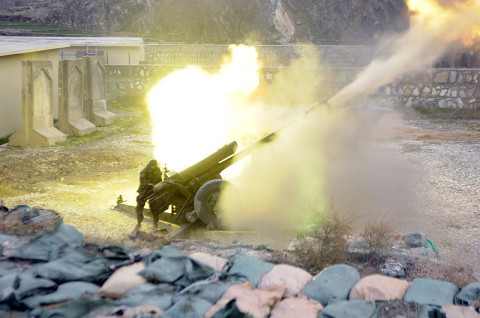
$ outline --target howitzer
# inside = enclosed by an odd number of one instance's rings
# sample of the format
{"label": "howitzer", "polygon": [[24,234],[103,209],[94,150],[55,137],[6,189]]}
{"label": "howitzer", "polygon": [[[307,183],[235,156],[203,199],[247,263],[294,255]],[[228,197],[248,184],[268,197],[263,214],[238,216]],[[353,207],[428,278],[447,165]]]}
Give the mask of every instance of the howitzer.
{"label": "howitzer", "polygon": [[235,141],[222,147],[209,156],[195,164],[179,172],[171,172],[165,175],[164,180],[153,186],[153,193],[149,197],[150,208],[154,223],[158,222],[160,214],[161,214],[171,207],[171,216],[173,223],[180,224],[197,222],[198,219],[210,228],[216,228],[219,226],[217,203],[220,193],[229,183],[221,178],[220,173],[227,168],[250,154],[256,148],[261,145],[269,142],[275,137],[276,133],[272,133],[242,151],[235,153],[238,147]]}

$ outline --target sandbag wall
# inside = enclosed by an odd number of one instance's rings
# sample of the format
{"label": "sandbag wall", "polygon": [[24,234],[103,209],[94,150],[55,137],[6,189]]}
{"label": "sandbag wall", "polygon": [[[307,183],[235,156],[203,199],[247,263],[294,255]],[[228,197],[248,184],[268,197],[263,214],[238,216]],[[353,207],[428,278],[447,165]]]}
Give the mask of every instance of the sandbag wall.
{"label": "sandbag wall", "polygon": [[480,282],[470,284],[461,290],[452,283],[427,279],[416,279],[412,282],[377,274],[361,278],[357,270],[349,265],[341,264],[328,267],[313,277],[303,269],[285,264],[272,264],[238,252],[227,259],[203,253],[185,255],[181,250],[168,246],[146,253],[117,246],[104,246],[85,243],[81,234],[73,227],[63,224],[55,211],[20,206],[1,214],[0,233],[1,258],[0,263],[0,317],[228,317],[340,317],[387,317],[382,314],[396,302],[409,306],[418,317],[480,317],[476,305],[480,299]]}

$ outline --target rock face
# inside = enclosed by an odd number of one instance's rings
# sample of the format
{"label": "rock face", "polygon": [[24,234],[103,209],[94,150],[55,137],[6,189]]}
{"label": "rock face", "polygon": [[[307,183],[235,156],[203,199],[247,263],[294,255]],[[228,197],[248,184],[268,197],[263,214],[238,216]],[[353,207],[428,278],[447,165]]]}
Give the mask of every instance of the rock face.
{"label": "rock face", "polygon": [[366,44],[374,42],[383,35],[402,31],[406,29],[409,23],[405,0],[387,0],[383,1],[365,0],[348,1],[324,0],[245,0],[240,3],[226,0],[176,0],[154,1],[111,1],[67,0],[63,1],[21,0],[11,1],[3,0],[4,6],[0,5],[0,20],[27,21],[47,23],[71,28],[75,30],[102,31],[108,32],[122,31],[169,41],[193,43],[233,43],[253,38],[269,44],[279,44],[305,42],[312,42],[316,44]]}

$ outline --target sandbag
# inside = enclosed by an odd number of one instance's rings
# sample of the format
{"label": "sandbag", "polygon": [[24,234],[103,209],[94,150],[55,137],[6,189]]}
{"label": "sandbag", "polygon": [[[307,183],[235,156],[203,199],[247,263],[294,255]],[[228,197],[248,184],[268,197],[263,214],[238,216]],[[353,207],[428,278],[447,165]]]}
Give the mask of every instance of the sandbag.
{"label": "sandbag", "polygon": [[59,303],[79,298],[85,294],[95,294],[100,288],[96,285],[91,283],[83,282],[70,282],[58,286],[58,288],[55,292],[43,295],[35,295],[26,299],[22,300],[23,304],[30,308],[34,308],[43,305],[47,305]]}
{"label": "sandbag", "polygon": [[200,298],[185,296],[177,299],[173,306],[172,306],[167,310],[164,313],[161,317],[164,318],[180,318],[178,317],[187,318],[196,318],[203,317],[208,310],[212,307],[212,304],[205,300]]}
{"label": "sandbag", "polygon": [[317,318],[366,318],[370,317],[374,314],[375,310],[375,305],[370,302],[358,300],[352,301],[348,301],[344,300],[330,304],[321,310]]}
{"label": "sandbag", "polygon": [[213,318],[248,318],[247,314],[244,313],[239,310],[236,304],[236,299],[233,299],[227,303],[224,307],[215,313],[212,317]]}
{"label": "sandbag", "polygon": [[154,262],[158,259],[162,258],[166,258],[185,257],[184,253],[180,250],[176,248],[168,246],[164,246],[159,250],[154,252],[145,262],[146,266],[148,266]]}
{"label": "sandbag", "polygon": [[210,318],[218,311],[229,303],[232,299],[236,299],[236,305],[241,312],[248,314],[256,318],[266,317],[269,315],[271,306],[280,301],[284,292],[284,288],[282,284],[274,286],[266,290],[255,289],[251,282],[246,282],[246,283],[229,287],[220,300],[205,314],[205,318]]}
{"label": "sandbag", "polygon": [[415,279],[407,291],[404,297],[405,301],[415,302],[420,304],[431,305],[441,307],[449,304],[453,304],[453,300],[455,295],[459,292],[459,288],[455,285],[449,282],[447,282],[429,279]]}
{"label": "sandbag", "polygon": [[223,295],[228,288],[235,285],[242,284],[244,281],[238,281],[228,278],[220,280],[218,279],[199,281],[186,287],[186,288],[182,290],[182,293],[193,296],[201,298],[208,301],[213,304],[217,302]]}
{"label": "sandbag", "polygon": [[319,301],[324,307],[331,302],[346,300],[352,287],[360,280],[360,276],[357,270],[351,266],[340,264],[328,267],[314,277],[313,280],[302,289],[302,293],[312,299]]}
{"label": "sandbag", "polygon": [[463,288],[462,289],[454,298],[454,303],[458,305],[464,305],[471,306],[475,300],[480,301],[480,282],[475,282],[469,284]]}
{"label": "sandbag", "polygon": [[149,283],[144,283],[146,284],[139,285],[128,292],[122,297],[115,302],[116,305],[123,305],[133,307],[143,305],[147,305],[151,306],[165,310],[170,307],[173,303],[173,296],[176,291],[174,286],[166,284],[157,285]]}
{"label": "sandbag", "polygon": [[109,267],[117,262],[116,261],[103,258],[96,258],[87,256],[83,253],[78,251],[72,251],[61,258],[44,264],[38,265],[34,268],[34,275],[52,280],[58,283],[64,283],[72,281],[82,281],[100,284],[106,281],[113,271]]}
{"label": "sandbag", "polygon": [[109,297],[116,298],[120,298],[133,288],[146,282],[146,280],[141,276],[137,274],[146,267],[145,266],[144,263],[140,262],[129,266],[125,266],[120,268],[113,273],[106,281],[98,292],[99,295]]}
{"label": "sandbag", "polygon": [[38,307],[31,311],[30,317],[37,318],[70,318],[89,317],[89,314],[97,310],[113,308],[113,304],[111,300],[93,295],[95,296],[86,297],[68,302],[57,307],[49,308]]}
{"label": "sandbag", "polygon": [[101,318],[114,318],[118,317],[127,318],[153,318],[160,317],[163,312],[160,308],[155,307],[146,305],[141,305],[135,307],[119,306],[112,309],[103,309],[97,310],[90,314],[90,317]]}
{"label": "sandbag", "polygon": [[257,287],[263,277],[264,276],[273,269],[274,265],[270,263],[262,261],[244,254],[240,252],[237,252],[229,258],[223,270],[228,276],[232,276],[238,278],[243,279],[252,283],[254,287]]}
{"label": "sandbag", "polygon": [[184,275],[185,271],[185,256],[179,257],[166,257],[160,258],[156,260],[149,265],[143,270],[138,273],[149,281],[160,283],[173,283]]}
{"label": "sandbag", "polygon": [[258,288],[262,289],[266,289],[275,285],[282,284],[284,285],[285,291],[283,297],[284,298],[294,297],[298,295],[303,288],[312,280],[312,275],[306,271],[300,268],[289,265],[281,264],[275,266],[272,270],[263,277],[258,287]]}
{"label": "sandbag", "polygon": [[408,281],[376,274],[364,277],[357,282],[350,292],[349,296],[349,300],[363,300],[373,302],[377,300],[385,300],[402,299],[410,285]]}
{"label": "sandbag", "polygon": [[445,313],[447,318],[459,318],[457,317],[466,318],[480,318],[480,314],[476,312],[476,311],[473,307],[469,306],[461,306],[450,304],[446,305],[441,308],[441,312]]}
{"label": "sandbag", "polygon": [[308,299],[305,295],[301,295],[296,298],[287,298],[281,301],[275,305],[271,313],[270,318],[290,318],[294,317],[303,318],[317,318],[319,313],[324,307],[318,302],[314,300]]}
{"label": "sandbag", "polygon": [[23,308],[22,299],[29,297],[33,295],[40,294],[55,290],[56,284],[50,280],[38,278],[25,274],[12,274],[0,278],[0,289],[1,293],[0,303],[4,303],[14,309],[17,308]]}
{"label": "sandbag", "polygon": [[76,247],[80,246],[84,243],[82,234],[73,227],[63,223],[50,232],[45,232],[33,238],[21,238],[15,241],[11,241],[8,245],[2,243],[3,251],[3,255],[12,258],[36,261],[49,261],[54,260],[60,257],[60,251],[66,247]]}
{"label": "sandbag", "polygon": [[224,266],[227,262],[227,259],[209,254],[200,252],[196,252],[189,255],[187,256],[190,258],[206,265],[216,270],[217,271],[221,271]]}

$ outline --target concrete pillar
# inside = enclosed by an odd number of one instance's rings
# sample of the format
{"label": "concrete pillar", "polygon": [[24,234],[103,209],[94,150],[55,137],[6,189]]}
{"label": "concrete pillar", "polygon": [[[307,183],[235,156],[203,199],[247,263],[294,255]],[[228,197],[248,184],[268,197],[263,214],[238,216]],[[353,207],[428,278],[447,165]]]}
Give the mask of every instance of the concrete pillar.
{"label": "concrete pillar", "polygon": [[79,136],[91,133],[95,131],[95,126],[91,122],[84,118],[85,114],[84,109],[84,60],[80,59],[76,60],[64,60],[59,62],[59,110],[58,125],[60,130],[66,134]]}
{"label": "concrete pillar", "polygon": [[61,132],[54,127],[53,112],[53,84],[52,63],[48,61],[22,61],[22,128],[8,139],[11,146],[47,146],[55,144],[57,142],[66,141],[66,135]]}
{"label": "concrete pillar", "polygon": [[116,115],[113,113],[107,110],[105,92],[105,73],[104,56],[84,56],[85,66],[85,88],[85,117],[96,126],[106,126],[112,123]]}

